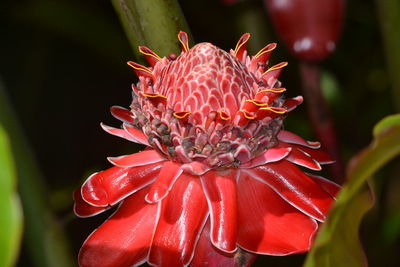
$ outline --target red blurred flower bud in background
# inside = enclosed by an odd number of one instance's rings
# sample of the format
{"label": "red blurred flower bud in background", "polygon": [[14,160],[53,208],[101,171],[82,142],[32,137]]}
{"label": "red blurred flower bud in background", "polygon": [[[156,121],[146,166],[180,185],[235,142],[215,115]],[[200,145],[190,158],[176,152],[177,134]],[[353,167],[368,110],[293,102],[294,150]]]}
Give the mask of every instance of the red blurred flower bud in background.
{"label": "red blurred flower bud in background", "polygon": [[301,60],[317,62],[315,61],[321,61],[330,55],[335,49],[342,27],[342,21],[344,10],[344,0],[264,0],[271,18],[281,38],[292,53]]}

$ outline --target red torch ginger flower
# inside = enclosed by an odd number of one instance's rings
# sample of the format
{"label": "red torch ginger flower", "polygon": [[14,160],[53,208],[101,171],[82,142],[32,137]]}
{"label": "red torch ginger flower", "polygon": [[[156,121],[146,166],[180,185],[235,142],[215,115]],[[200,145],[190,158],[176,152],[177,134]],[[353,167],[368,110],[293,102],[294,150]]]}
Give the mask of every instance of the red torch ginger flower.
{"label": "red torch ginger flower", "polygon": [[332,162],[328,155],[319,149],[320,143],[307,141],[295,134],[282,129],[282,122],[286,114],[302,102],[302,96],[286,99],[280,94],[285,91],[277,79],[286,62],[268,67],[268,59],[276,44],[269,44],[254,56],[247,56],[246,45],[251,35],[243,34],[235,49],[228,53],[209,43],[201,43],[189,49],[186,33],[180,32],[178,37],[182,45],[182,52],[179,56],[159,57],[147,47],[138,47],[152,67],[146,67],[133,62],[128,62],[139,77],[139,82],[133,86],[133,100],[129,110],[115,106],[111,108],[112,114],[123,123],[120,129],[102,125],[106,132],[146,146],[146,150],[134,154],[107,158],[115,167],[93,174],[74,195],[76,214],[81,217],[92,216],[119,204],[117,211],[84,242],[79,255],[80,266],[132,266],[147,262],[153,266],[229,266],[240,265],[240,255],[252,254],[285,255],[308,251],[319,222],[323,222],[339,187],[326,179],[303,172],[297,165],[319,171],[322,164]]}

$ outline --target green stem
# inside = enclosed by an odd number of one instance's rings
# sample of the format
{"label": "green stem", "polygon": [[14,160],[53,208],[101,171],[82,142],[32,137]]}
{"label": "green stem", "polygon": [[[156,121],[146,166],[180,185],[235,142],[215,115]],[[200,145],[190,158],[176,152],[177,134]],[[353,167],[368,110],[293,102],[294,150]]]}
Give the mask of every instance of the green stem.
{"label": "green stem", "polygon": [[397,74],[400,72],[400,5],[400,1],[396,0],[377,0],[376,3],[378,8],[378,12],[380,19],[381,30],[385,47],[386,57],[389,73],[391,77],[391,81],[393,93],[393,99],[396,109],[400,112],[400,75]]}
{"label": "green stem", "polygon": [[46,197],[47,195],[41,175],[31,149],[19,124],[16,116],[7,97],[3,84],[0,79],[0,122],[5,128],[11,139],[11,146],[17,168],[18,186],[22,202],[25,222],[24,237],[25,245],[31,256],[34,266],[47,267],[57,266],[62,267],[73,266],[74,261],[70,256],[69,249],[61,227],[56,221],[54,216],[48,206]]}
{"label": "green stem", "polygon": [[137,56],[139,56],[137,48],[140,45],[146,45],[161,56],[165,56],[171,53],[180,53],[180,46],[177,38],[177,34],[180,30],[185,31],[189,34],[189,29],[181,10],[177,0],[112,0],[115,9],[118,14],[132,48]]}

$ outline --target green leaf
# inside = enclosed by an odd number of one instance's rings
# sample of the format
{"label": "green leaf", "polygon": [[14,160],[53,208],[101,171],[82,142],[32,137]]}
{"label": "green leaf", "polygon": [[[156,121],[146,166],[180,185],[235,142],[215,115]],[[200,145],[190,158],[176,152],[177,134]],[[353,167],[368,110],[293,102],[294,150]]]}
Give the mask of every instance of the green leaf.
{"label": "green leaf", "polygon": [[304,265],[306,267],[343,266],[350,266],[355,267],[362,266],[366,266],[366,260],[361,247],[358,237],[358,231],[361,220],[364,214],[371,208],[373,201],[370,191],[367,185],[367,179],[372,176],[375,172],[391,159],[400,154],[400,114],[396,114],[385,118],[378,123],[374,129],[374,138],[371,144],[352,159],[348,167],[348,181],[343,187],[334,206],[331,211],[326,223],[322,226],[313,246],[308,255]]}
{"label": "green leaf", "polygon": [[13,158],[11,153],[9,141],[5,131],[0,124],[0,211],[0,223],[1,227],[0,236],[0,265],[5,267],[14,265],[19,249],[22,230],[22,212],[18,196],[16,192],[16,176],[14,166]]}

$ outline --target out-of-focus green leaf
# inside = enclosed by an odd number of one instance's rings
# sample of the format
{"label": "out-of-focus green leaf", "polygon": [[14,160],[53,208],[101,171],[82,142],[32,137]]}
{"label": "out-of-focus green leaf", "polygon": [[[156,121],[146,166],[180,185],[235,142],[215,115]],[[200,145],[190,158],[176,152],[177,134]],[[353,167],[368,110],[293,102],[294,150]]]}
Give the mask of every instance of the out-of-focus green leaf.
{"label": "out-of-focus green leaf", "polygon": [[371,208],[373,203],[372,194],[369,189],[365,184],[353,197],[344,203],[338,204],[333,208],[327,222],[323,226],[318,236],[312,249],[308,255],[304,266],[309,267],[348,266],[357,267],[366,265],[366,260],[358,236],[358,229],[361,221],[365,213]]}
{"label": "out-of-focus green leaf", "polygon": [[114,6],[124,27],[126,34],[135,53],[140,56],[137,49],[138,45],[145,45],[149,47],[161,56],[165,56],[171,53],[176,53],[180,52],[180,46],[177,37],[177,33],[181,30],[187,32],[190,36],[188,27],[177,0],[112,0]]}
{"label": "out-of-focus green leaf", "polygon": [[396,114],[388,116],[387,117],[376,124],[373,130],[373,134],[375,138],[376,137],[383,133],[395,125],[400,125],[400,114]]}
{"label": "out-of-focus green leaf", "polygon": [[65,235],[61,226],[56,220],[54,215],[49,207],[45,187],[37,164],[27,141],[9,102],[4,88],[0,78],[0,122],[7,131],[10,137],[10,143],[13,154],[15,158],[16,172],[18,179],[18,189],[20,194],[24,215],[24,242],[33,262],[33,266],[42,267],[67,267],[74,266],[74,261],[71,256],[67,240]]}
{"label": "out-of-focus green leaf", "polygon": [[1,227],[0,236],[0,266],[8,267],[13,265],[19,250],[22,230],[22,214],[19,199],[16,190],[16,177],[13,160],[8,139],[6,133],[0,124],[0,210],[1,208],[0,217],[0,223]]}
{"label": "out-of-focus green leaf", "polygon": [[366,182],[368,178],[388,161],[400,154],[400,115],[398,114],[383,119],[378,123],[374,129],[374,139],[370,145],[354,157],[351,161],[348,168],[348,181],[342,189],[334,206],[331,211],[326,223],[321,228],[314,245],[308,255],[304,265],[305,267],[346,266],[358,267],[367,265],[358,237],[358,229],[362,218],[365,213],[372,205],[372,198],[369,192]]}

